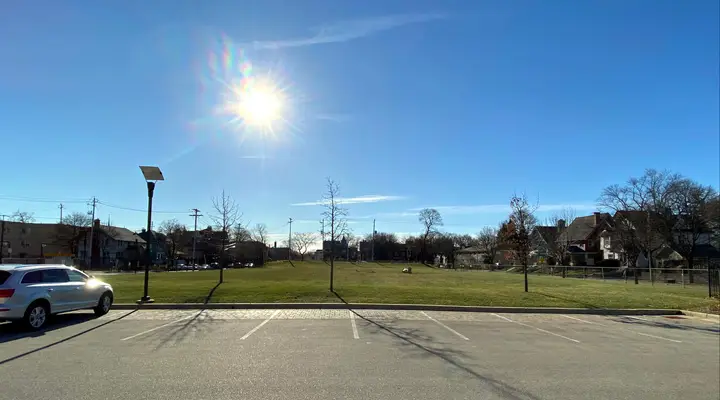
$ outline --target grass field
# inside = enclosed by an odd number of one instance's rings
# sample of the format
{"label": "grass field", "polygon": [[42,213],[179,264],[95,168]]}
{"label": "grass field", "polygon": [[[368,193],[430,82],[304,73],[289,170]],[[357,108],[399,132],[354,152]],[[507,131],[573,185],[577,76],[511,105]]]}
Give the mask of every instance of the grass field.
{"label": "grass field", "polygon": [[[335,267],[335,291],[348,303],[387,303],[535,307],[636,308],[664,308],[719,312],[720,301],[707,298],[706,288],[642,284],[636,285],[622,281],[603,281],[535,275],[530,276],[530,293],[523,292],[523,274],[481,271],[465,272],[437,269],[420,265],[413,266],[413,274],[401,274],[401,265],[370,263],[355,264],[338,262]],[[294,262],[294,266],[284,262],[269,265],[263,268],[226,270],[224,283],[213,291],[210,302],[341,302],[339,298],[329,291],[329,266],[322,262]],[[219,271],[198,271],[193,272],[151,273],[150,278],[150,295],[158,302],[194,303],[204,302],[218,282]],[[143,273],[105,276],[101,278],[114,286],[117,303],[135,302],[143,293]]]}

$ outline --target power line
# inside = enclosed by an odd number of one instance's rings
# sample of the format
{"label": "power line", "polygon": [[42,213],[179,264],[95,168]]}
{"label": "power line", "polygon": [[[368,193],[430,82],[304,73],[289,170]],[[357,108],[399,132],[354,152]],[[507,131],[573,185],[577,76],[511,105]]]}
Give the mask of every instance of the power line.
{"label": "power line", "polygon": [[[97,203],[107,207],[124,210],[147,213],[147,209],[141,209],[129,207],[120,206],[107,203],[100,201]],[[152,210],[153,214],[159,213],[170,214],[183,214],[187,212],[185,211],[158,211]]]}
{"label": "power line", "polygon": [[36,198],[21,196],[10,196],[0,195],[0,200],[16,201],[23,202],[51,203],[60,203],[58,202],[67,203],[84,203],[88,200],[58,200],[42,198]]}

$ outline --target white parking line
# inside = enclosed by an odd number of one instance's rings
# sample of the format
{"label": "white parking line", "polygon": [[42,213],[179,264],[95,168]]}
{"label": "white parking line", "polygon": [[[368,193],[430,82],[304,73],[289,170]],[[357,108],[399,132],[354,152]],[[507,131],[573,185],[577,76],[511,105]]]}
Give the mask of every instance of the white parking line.
{"label": "white parking line", "polygon": [[552,332],[543,329],[527,324],[517,321],[511,319],[494,313],[491,314],[495,316],[509,322],[514,323],[534,329],[544,333],[559,337],[576,343],[580,343],[580,341]]}
{"label": "white parking line", "polygon": [[258,330],[276,316],[282,310],[276,310],[271,316],[262,322],[257,326],[251,330],[246,334],[242,337],[241,336],[240,340],[244,340],[251,336],[252,334]]}
{"label": "white parking line", "polygon": [[[628,329],[618,328],[626,331],[640,335],[654,338],[673,342],[678,343],[682,343],[682,341],[677,340],[659,336],[643,333]],[[566,318],[567,318],[588,324],[598,325],[599,326],[608,327],[608,325],[603,324],[589,321],[578,318],[565,315],[561,315]],[[631,318],[651,322],[651,321],[644,319],[636,317],[629,317]]]}
{"label": "white parking line", "polygon": [[422,314],[432,321],[433,321],[444,328],[465,340],[469,340],[470,339],[460,333],[432,317],[423,311],[421,311]]}
{"label": "white parking line", "polygon": [[349,311],[350,315],[351,324],[353,333],[353,338],[355,339],[359,339],[359,335],[358,330],[356,324],[355,318],[355,314],[351,311]]}
{"label": "white parking line", "polygon": [[203,310],[199,312],[188,316],[159,326],[139,333],[125,338],[121,339],[121,341],[124,341],[132,339],[140,336],[157,330],[168,326],[188,319],[193,318],[201,314],[201,313],[205,311]]}

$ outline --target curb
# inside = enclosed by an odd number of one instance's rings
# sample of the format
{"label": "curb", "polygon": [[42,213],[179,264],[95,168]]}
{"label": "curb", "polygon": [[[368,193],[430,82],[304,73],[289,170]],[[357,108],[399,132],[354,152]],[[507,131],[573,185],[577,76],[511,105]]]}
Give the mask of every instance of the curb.
{"label": "curb", "polygon": [[206,304],[198,303],[150,303],[142,304],[122,303],[113,305],[112,308],[118,310],[132,310],[136,309],[155,310],[191,310],[214,309],[286,309],[290,310],[305,309],[323,309],[327,310],[346,309],[373,310],[439,311],[489,313],[529,313],[552,314],[619,315],[681,315],[686,312],[672,309],[599,309],[575,308],[525,307],[460,306],[444,305],[404,304],[382,304],[360,303],[356,304],[334,303],[210,303]]}
{"label": "curb", "polygon": [[720,322],[720,315],[716,314],[706,313],[683,310],[680,312],[684,315],[699,318],[709,319],[714,320],[718,322]]}

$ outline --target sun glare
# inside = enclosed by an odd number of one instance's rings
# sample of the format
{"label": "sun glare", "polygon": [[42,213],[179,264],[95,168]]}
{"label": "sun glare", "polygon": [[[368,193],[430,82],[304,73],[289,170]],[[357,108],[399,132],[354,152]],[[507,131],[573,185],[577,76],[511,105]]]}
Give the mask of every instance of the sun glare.
{"label": "sun glare", "polygon": [[282,119],[282,109],[283,103],[280,93],[270,85],[259,84],[258,83],[245,85],[247,86],[236,91],[237,100],[234,111],[238,117],[242,119],[245,124],[255,127],[264,128],[272,128],[272,124]]}

